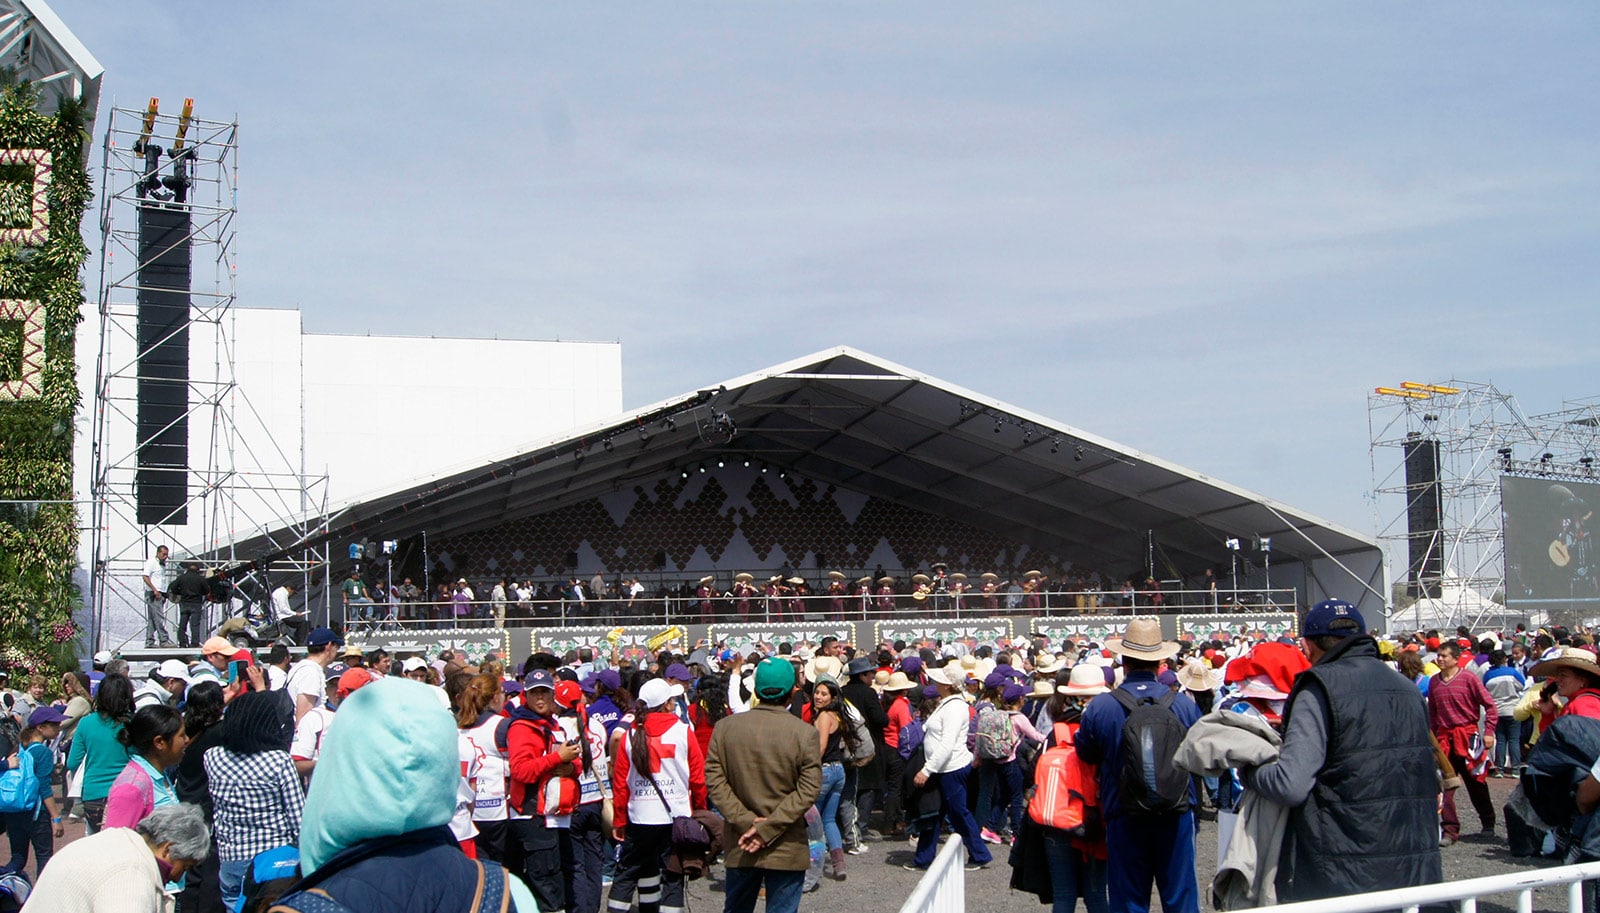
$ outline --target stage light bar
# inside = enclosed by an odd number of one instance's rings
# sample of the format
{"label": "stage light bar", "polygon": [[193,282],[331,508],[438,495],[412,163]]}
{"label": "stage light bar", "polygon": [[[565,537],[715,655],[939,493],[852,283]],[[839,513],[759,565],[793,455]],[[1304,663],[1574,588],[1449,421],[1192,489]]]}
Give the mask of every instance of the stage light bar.
{"label": "stage light bar", "polygon": [[171,155],[177,155],[185,145],[186,134],[191,121],[194,102],[193,98],[185,98],[173,144],[170,150]]}
{"label": "stage light bar", "polygon": [[1412,382],[1402,382],[1401,387],[1407,390],[1414,391],[1422,391],[1434,394],[1447,395],[1457,394],[1462,391],[1458,388]]}
{"label": "stage light bar", "polygon": [[135,151],[140,151],[149,140],[153,129],[154,121],[158,113],[159,105],[159,97],[150,97],[147,108],[142,124],[140,136],[135,146]]}
{"label": "stage light bar", "polygon": [[1431,393],[1412,390],[1398,389],[1390,387],[1376,387],[1375,393],[1382,395],[1416,399],[1427,399],[1431,398]]}

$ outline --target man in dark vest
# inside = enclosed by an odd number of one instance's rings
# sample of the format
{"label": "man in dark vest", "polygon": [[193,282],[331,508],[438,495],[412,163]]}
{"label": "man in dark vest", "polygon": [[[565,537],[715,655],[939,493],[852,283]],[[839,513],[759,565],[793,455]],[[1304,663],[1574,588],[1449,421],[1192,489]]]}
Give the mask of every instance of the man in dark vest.
{"label": "man in dark vest", "polygon": [[1245,772],[1246,784],[1269,800],[1290,808],[1277,880],[1278,902],[1309,900],[1432,883],[1442,880],[1438,807],[1439,786],[1425,708],[1416,686],[1379,659],[1376,641],[1366,633],[1363,618],[1351,603],[1331,599],[1315,605],[1305,617],[1301,647],[1314,665],[1296,678],[1284,715],[1284,737],[1279,761]]}

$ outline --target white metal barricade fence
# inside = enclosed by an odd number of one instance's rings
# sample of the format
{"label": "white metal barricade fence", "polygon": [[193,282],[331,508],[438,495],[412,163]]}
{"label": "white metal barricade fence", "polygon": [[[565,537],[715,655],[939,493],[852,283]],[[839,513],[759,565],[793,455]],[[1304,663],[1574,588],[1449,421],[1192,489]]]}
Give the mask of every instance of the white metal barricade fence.
{"label": "white metal barricade fence", "polygon": [[1486,877],[1257,908],[1242,913],[1377,913],[1381,911],[1402,911],[1416,913],[1423,905],[1454,903],[1462,913],[1476,913],[1478,899],[1489,896],[1515,894],[1517,913],[1534,913],[1534,891],[1543,888],[1565,887],[1566,910],[1570,913],[1583,913],[1584,881],[1600,879],[1600,861]]}
{"label": "white metal barricade fence", "polygon": [[898,913],[965,913],[965,849],[960,836],[952,834],[900,909]]}

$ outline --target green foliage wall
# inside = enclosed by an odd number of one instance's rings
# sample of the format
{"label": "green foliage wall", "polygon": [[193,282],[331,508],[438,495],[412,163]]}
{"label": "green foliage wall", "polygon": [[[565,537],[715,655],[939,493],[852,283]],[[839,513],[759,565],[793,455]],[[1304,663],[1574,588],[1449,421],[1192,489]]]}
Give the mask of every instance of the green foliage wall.
{"label": "green foliage wall", "polygon": [[[74,345],[84,299],[80,270],[88,254],[79,229],[91,192],[83,156],[88,138],[81,107],[67,104],[54,116],[37,112],[37,93],[27,84],[0,90],[0,501],[72,501],[74,418],[79,404]],[[0,664],[48,673],[67,652],[63,647],[77,635],[71,619],[79,597],[72,581],[78,542],[79,513],[70,502],[36,505],[0,504]]]}

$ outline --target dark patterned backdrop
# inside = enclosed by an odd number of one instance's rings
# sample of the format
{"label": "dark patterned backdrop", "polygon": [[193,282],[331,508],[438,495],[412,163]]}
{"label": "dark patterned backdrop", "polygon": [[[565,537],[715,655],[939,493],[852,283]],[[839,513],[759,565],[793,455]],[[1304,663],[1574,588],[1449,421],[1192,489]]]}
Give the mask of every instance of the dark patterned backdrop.
{"label": "dark patterned backdrop", "polygon": [[754,468],[728,467],[661,479],[524,520],[456,537],[429,539],[430,555],[438,571],[477,579],[503,575],[518,579],[591,574],[690,575],[717,573],[723,585],[726,576],[739,571],[760,572],[787,564],[799,570],[836,568],[854,573],[881,565],[892,571],[923,568],[933,561],[947,561],[952,571],[1018,573],[1035,567],[1051,574],[1067,568],[1067,562],[1001,536],[940,516],[790,474],[785,480],[774,470],[764,473]]}

